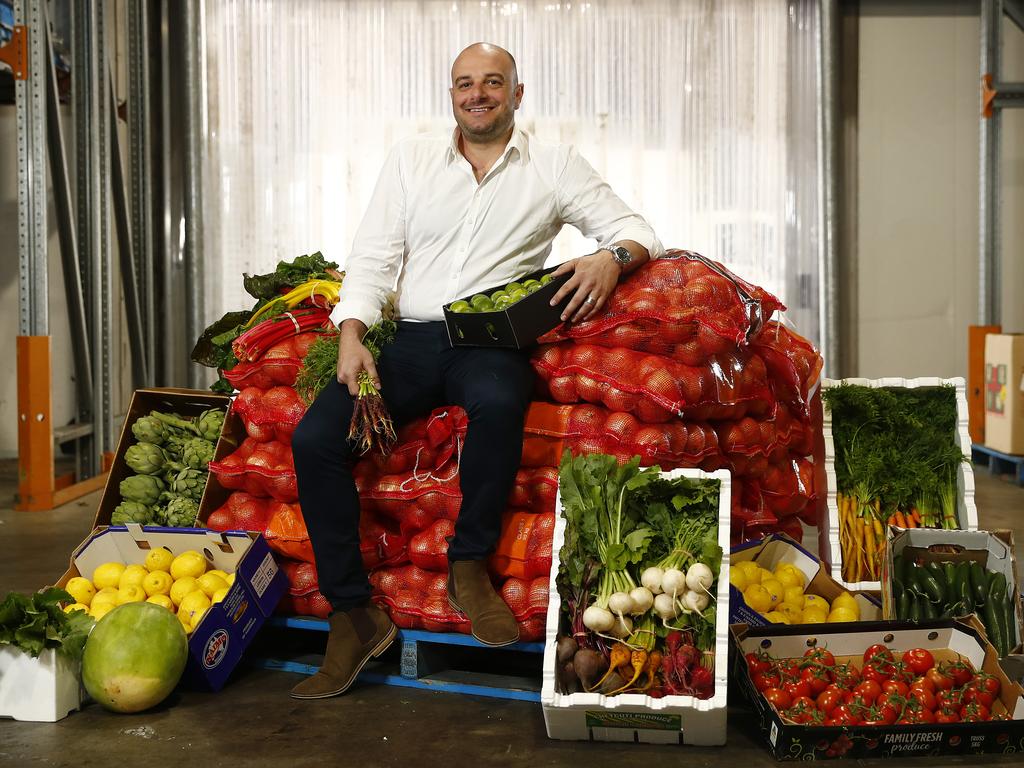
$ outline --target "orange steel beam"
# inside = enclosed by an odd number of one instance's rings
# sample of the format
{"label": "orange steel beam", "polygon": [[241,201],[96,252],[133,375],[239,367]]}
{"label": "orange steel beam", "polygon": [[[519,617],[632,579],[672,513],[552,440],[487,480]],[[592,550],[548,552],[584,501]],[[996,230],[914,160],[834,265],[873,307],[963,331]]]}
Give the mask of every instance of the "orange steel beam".
{"label": "orange steel beam", "polygon": [[[48,510],[105,486],[107,472],[81,482],[70,484],[63,478],[55,478],[52,409],[50,336],[19,336],[16,340],[17,363],[18,433],[18,495],[15,508],[19,510],[37,511]],[[108,456],[104,456],[104,469],[109,468]]]}

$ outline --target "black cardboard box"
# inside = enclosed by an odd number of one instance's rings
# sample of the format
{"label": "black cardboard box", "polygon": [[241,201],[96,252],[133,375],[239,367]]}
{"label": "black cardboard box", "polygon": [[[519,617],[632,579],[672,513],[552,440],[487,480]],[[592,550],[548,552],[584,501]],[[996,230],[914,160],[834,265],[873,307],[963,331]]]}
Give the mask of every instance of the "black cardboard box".
{"label": "black cardboard box", "polygon": [[[552,297],[571,275],[570,273],[555,278],[538,290],[503,310],[489,312],[459,313],[450,311],[451,303],[443,306],[444,315],[450,341],[453,347],[466,346],[523,349],[535,344],[537,338],[557,327],[562,321],[560,316],[569,298],[554,306],[549,305]],[[557,267],[535,271],[521,278],[517,282],[533,279],[539,280],[543,275],[554,271]],[[506,287],[507,283],[478,292],[489,295]],[[471,296],[460,299],[468,302]]]}

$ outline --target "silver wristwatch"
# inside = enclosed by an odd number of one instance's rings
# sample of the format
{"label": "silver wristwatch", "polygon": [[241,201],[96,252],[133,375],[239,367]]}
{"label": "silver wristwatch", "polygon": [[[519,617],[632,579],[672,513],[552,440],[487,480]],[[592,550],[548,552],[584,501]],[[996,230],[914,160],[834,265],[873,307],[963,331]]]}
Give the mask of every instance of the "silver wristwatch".
{"label": "silver wristwatch", "polygon": [[623,246],[619,245],[610,245],[602,248],[601,250],[605,250],[611,253],[616,263],[623,267],[627,266],[633,259],[633,257],[629,250]]}

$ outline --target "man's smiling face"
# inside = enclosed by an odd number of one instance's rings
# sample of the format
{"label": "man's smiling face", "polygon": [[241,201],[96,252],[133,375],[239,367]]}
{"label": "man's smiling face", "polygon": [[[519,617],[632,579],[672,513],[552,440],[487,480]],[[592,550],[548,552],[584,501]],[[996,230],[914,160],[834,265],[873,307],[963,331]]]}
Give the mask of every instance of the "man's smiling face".
{"label": "man's smiling face", "polygon": [[514,113],[522,100],[523,86],[519,84],[511,57],[502,49],[485,44],[478,44],[468,48],[459,55],[452,67],[452,86],[450,90],[454,117],[465,139],[473,143],[487,143],[500,137],[510,129],[514,122]]}

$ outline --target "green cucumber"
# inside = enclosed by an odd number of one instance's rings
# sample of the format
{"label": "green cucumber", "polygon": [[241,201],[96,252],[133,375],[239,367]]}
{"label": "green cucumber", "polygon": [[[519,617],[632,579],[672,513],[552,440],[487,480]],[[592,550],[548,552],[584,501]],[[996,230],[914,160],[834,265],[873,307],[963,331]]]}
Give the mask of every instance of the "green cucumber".
{"label": "green cucumber", "polygon": [[1006,639],[1005,614],[1001,607],[996,605],[993,601],[989,600],[985,604],[982,617],[988,639],[995,648],[1000,659],[1008,654]]}
{"label": "green cucumber", "polygon": [[921,615],[922,620],[935,620],[938,616],[934,604],[928,599],[923,599],[920,601]]}
{"label": "green cucumber", "polygon": [[933,603],[942,604],[946,601],[945,590],[932,571],[927,568],[920,568],[916,574],[919,583],[924,593]]}
{"label": "green cucumber", "polygon": [[912,602],[914,602],[914,598],[910,590],[902,589],[896,604],[896,618],[899,620],[906,620],[910,619]]}
{"label": "green cucumber", "polygon": [[1005,600],[1007,588],[1007,583],[1004,575],[1000,572],[993,571],[990,578],[988,594],[988,599],[995,601],[999,605]]}
{"label": "green cucumber", "polygon": [[975,605],[980,605],[985,603],[987,595],[988,582],[986,573],[980,563],[975,561],[970,563],[969,570],[969,577],[975,603]]}

